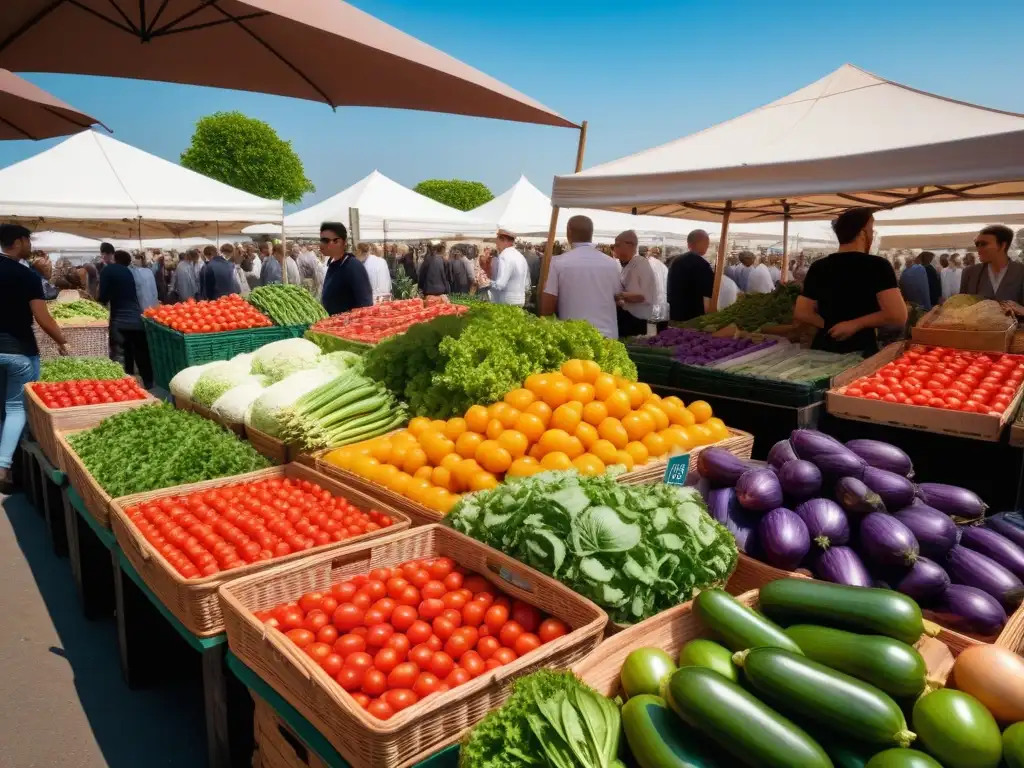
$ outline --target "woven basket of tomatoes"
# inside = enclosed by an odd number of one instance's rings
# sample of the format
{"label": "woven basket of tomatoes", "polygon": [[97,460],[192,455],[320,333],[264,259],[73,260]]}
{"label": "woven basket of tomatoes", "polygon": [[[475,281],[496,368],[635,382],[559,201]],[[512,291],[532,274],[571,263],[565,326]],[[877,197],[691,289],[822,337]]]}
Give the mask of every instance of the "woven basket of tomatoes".
{"label": "woven basket of tomatoes", "polygon": [[110,415],[157,402],[155,398],[143,389],[134,378],[127,376],[121,379],[107,380],[78,380],[62,382],[33,382],[25,386],[25,408],[30,430],[49,461],[64,472],[63,455],[59,449],[56,432],[91,427]]}
{"label": "woven basket of tomatoes", "polygon": [[302,713],[355,768],[398,768],[457,740],[461,733],[507,699],[512,679],[540,668],[567,669],[587,655],[599,644],[608,616],[595,605],[557,582],[480,543],[441,525],[431,525],[286,565],[233,581],[221,588],[230,650]]}
{"label": "woven basket of tomatoes", "polygon": [[224,620],[217,589],[230,579],[263,570],[270,566],[409,528],[410,520],[400,512],[340,485],[303,465],[291,464],[247,474],[114,499],[110,505],[110,524],[119,546],[143,580],[188,630],[201,637],[224,632]]}

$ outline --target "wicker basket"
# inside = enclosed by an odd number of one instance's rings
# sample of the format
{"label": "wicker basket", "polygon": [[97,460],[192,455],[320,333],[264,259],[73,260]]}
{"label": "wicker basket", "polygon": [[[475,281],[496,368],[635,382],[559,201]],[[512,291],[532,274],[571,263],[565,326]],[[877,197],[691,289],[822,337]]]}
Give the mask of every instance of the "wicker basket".
{"label": "wicker basket", "polygon": [[[411,525],[406,516],[355,491],[348,489],[302,465],[290,465],[119,498],[110,503],[110,518],[111,528],[123,552],[146,584],[190,632],[203,638],[224,632],[224,620],[217,591],[220,586],[230,580],[317,553],[340,549],[370,539],[404,530]],[[229,572],[196,579],[184,579],[138,531],[126,512],[129,507],[148,501],[246,482],[283,477],[289,477],[313,482],[363,509],[372,508],[393,517],[393,526],[376,532],[372,532],[341,542],[335,542],[267,561],[252,563]]]}
{"label": "wicker basket", "polygon": [[[296,446],[287,444],[280,440],[246,425],[245,430],[246,438],[257,452],[264,456],[277,465],[299,461],[300,449]],[[303,463],[314,467],[314,462],[307,458]]]}
{"label": "wicker basket", "polygon": [[[619,694],[621,669],[629,653],[637,648],[652,647],[666,651],[673,658],[677,658],[680,648],[692,639],[711,635],[693,612],[693,600],[641,623],[606,640],[586,659],[572,669],[581,679],[599,693],[610,697]],[[943,629],[936,638],[923,638],[917,645],[928,665],[929,676],[944,681],[952,669],[954,658],[967,647],[978,642]],[[757,590],[751,590],[737,597],[740,602],[753,608],[757,607]]]}
{"label": "wicker basket", "polygon": [[173,403],[176,409],[184,411],[189,411],[193,410],[192,401],[186,397],[175,395],[173,397]]}
{"label": "wicker basket", "polygon": [[[388,536],[369,545],[348,547],[342,551],[304,558],[299,562],[273,567],[261,573],[231,581],[220,589],[230,650],[255,671],[317,728],[354,768],[396,768],[409,765],[425,753],[453,743],[465,729],[475,724],[509,696],[512,679],[540,668],[567,669],[587,656],[598,644],[608,617],[602,610],[563,585],[474,540],[445,527],[434,525]],[[413,559],[444,555],[498,583],[503,590],[566,622],[573,630],[511,664],[495,669],[446,693],[433,695],[386,721],[377,720],[364,711],[332,678],[277,630],[265,627],[252,612],[270,608],[313,590],[322,590],[348,577]]]}
{"label": "wicker basket", "polygon": [[67,441],[67,436],[95,426],[106,417],[101,417],[92,424],[78,429],[57,432],[56,437],[60,459],[60,468],[67,474],[69,483],[78,493],[82,499],[86,510],[101,527],[110,529],[109,510],[111,498],[93,477],[79,457]]}
{"label": "wicker basket", "polygon": [[[754,435],[739,430],[729,429],[730,436],[712,445],[695,447],[689,452],[691,456],[688,478],[688,483],[695,483],[699,476],[696,468],[698,455],[707,447],[715,447],[724,449],[742,459],[750,459],[754,442]],[[668,462],[667,460],[657,460],[646,464],[629,472],[624,473],[617,478],[620,483],[631,485],[658,483],[663,481]]]}
{"label": "wicker basket", "polygon": [[[105,358],[109,356],[109,325],[107,321],[73,323],[60,326],[68,346],[69,354],[75,356],[98,357]],[[54,359],[60,356],[59,349],[55,342],[37,325],[33,323],[33,329],[39,351],[39,355],[42,360]]]}
{"label": "wicker basket", "polygon": [[159,402],[157,398],[147,395],[144,399],[128,401],[54,409],[47,408],[38,397],[31,384],[24,387],[27,418],[32,434],[40,445],[47,459],[62,471],[68,472],[62,464],[62,455],[58,448],[56,434],[57,430],[66,431],[94,426],[105,418],[120,412]]}

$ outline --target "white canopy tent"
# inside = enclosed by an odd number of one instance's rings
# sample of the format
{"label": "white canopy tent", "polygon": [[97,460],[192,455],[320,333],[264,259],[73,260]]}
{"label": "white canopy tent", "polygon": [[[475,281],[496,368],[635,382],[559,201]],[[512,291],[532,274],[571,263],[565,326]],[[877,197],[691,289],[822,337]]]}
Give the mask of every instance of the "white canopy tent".
{"label": "white canopy tent", "polygon": [[[918,202],[1024,198],[1024,116],[947,99],[881,78],[846,64],[820,80],[774,102],[732,120],[650,150],[554,179],[553,203],[560,206],[584,206],[654,215],[685,217],[724,223],[801,219],[826,220],[851,207],[872,206],[887,208]],[[716,271],[714,304],[725,259],[719,258]]]}
{"label": "white canopy tent", "polygon": [[[362,240],[409,240],[451,237],[486,237],[495,235],[492,224],[418,194],[375,170],[358,182],[335,195],[310,207],[288,215],[283,221],[287,237],[304,238],[318,237],[321,223],[325,221],[349,222],[349,208],[359,209],[360,236]],[[271,227],[245,228],[245,234],[271,234]]]}
{"label": "white canopy tent", "polygon": [[33,229],[50,229],[83,236],[120,238],[124,239],[208,236],[237,232],[252,222],[280,222],[283,218],[283,203],[278,200],[265,200],[93,131],[84,131],[39,154],[0,170],[0,220],[22,223]]}

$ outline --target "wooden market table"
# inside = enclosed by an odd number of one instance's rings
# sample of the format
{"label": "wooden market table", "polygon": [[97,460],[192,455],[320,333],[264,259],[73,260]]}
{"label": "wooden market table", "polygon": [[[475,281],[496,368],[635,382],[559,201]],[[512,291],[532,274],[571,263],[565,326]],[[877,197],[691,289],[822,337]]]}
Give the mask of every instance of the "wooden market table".
{"label": "wooden market table", "polygon": [[45,455],[40,445],[31,439],[26,438],[21,441],[22,459],[22,484],[33,506],[45,516],[48,534],[54,553],[61,557],[66,557],[69,553],[66,529],[63,489],[67,484],[67,476],[53,465]]}
{"label": "wooden market table", "polygon": [[72,573],[81,602],[85,618],[93,620],[112,616],[114,608],[113,571],[111,564],[111,551],[117,548],[113,533],[99,524],[86,510],[84,502],[77,491],[68,484],[63,492],[67,541]]}

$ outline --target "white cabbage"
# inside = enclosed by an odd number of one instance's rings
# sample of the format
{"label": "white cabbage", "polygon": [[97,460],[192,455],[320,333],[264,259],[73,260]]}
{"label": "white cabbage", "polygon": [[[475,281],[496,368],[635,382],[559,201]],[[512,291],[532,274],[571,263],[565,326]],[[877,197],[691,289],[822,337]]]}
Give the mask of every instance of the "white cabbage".
{"label": "white cabbage", "polygon": [[244,382],[250,375],[250,362],[245,355],[240,355],[235,358],[221,365],[209,368],[202,373],[192,390],[192,401],[208,408],[222,395],[230,389]]}
{"label": "white cabbage", "polygon": [[212,412],[229,424],[243,424],[246,416],[252,404],[266,389],[268,382],[265,376],[250,375],[246,380],[230,389],[218,398],[211,407]]}
{"label": "white cabbage", "polygon": [[251,373],[265,375],[273,382],[279,382],[296,371],[312,369],[318,365],[321,355],[319,347],[314,343],[302,338],[293,338],[273,342],[262,347],[252,354]]}
{"label": "white cabbage", "polygon": [[229,361],[215,361],[205,364],[188,367],[178,372],[169,382],[169,390],[173,396],[180,397],[191,400],[193,390],[200,377],[207,371],[217,366],[227,365]]}
{"label": "white cabbage", "polygon": [[274,437],[279,436],[280,426],[277,417],[279,411],[293,404],[301,397],[311,391],[331,381],[337,377],[336,371],[317,369],[297,372],[266,388],[260,396],[253,402],[245,420],[245,425]]}

